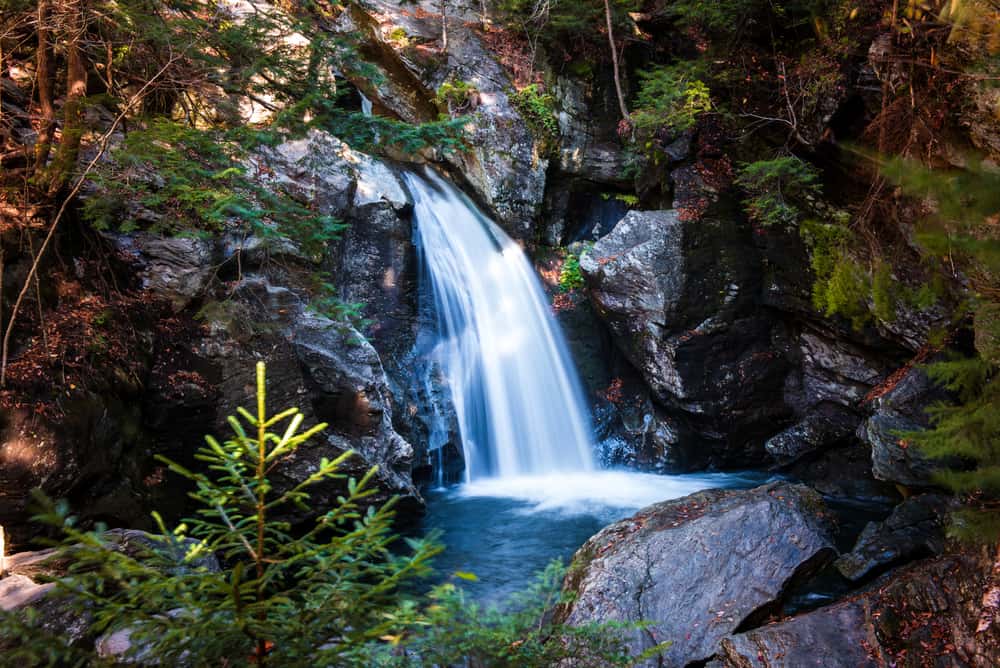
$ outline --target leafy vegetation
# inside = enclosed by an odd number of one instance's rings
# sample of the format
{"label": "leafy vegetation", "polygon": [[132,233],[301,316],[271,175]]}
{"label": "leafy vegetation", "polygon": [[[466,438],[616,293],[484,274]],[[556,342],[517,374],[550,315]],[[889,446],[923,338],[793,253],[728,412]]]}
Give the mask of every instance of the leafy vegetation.
{"label": "leafy vegetation", "polygon": [[591,249],[592,244],[581,244],[581,247],[577,253],[570,250],[566,251],[565,258],[559,276],[559,283],[560,289],[564,292],[570,292],[576,289],[581,288],[585,285],[584,279],[580,265],[580,257]]}
{"label": "leafy vegetation", "polygon": [[[242,408],[228,419],[234,433],[224,444],[209,436],[195,456],[207,473],[194,471],[162,457],[171,470],[193,483],[197,514],[170,531],[155,514],[161,534],[131,541],[127,549],[116,547],[112,533],[79,530],[64,505],[49,505],[39,519],[59,528],[65,537],[55,560],[69,565],[67,575],[55,579],[62,604],[87,624],[87,637],[116,632],[128,638],[127,654],[116,658],[160,665],[229,665],[233,663],[284,666],[320,665],[373,666],[448,665],[470,661],[482,666],[550,666],[570,656],[582,666],[633,665],[619,633],[625,626],[566,627],[544,623],[544,611],[557,601],[561,570],[555,565],[505,613],[471,604],[451,582],[434,588],[426,601],[404,589],[429,573],[431,558],[442,549],[428,540],[401,539],[392,532],[393,504],[365,508],[375,468],[356,481],[339,471],[352,452],[318,462],[312,474],[295,484],[280,484],[271,474],[326,427],[323,423],[303,430],[303,415],[295,408],[270,415],[267,410],[264,363],[257,363],[257,403],[253,413]],[[35,665],[100,665],[104,659],[80,647],[69,647],[45,630],[44,620],[29,608],[28,613],[0,612],[0,640],[5,659]],[[347,489],[335,507],[319,513],[309,505],[310,488],[335,483]],[[318,515],[310,524],[293,526],[291,518]]]}
{"label": "leafy vegetation", "polygon": [[476,106],[479,92],[476,86],[472,83],[457,79],[451,79],[442,83],[438,88],[435,95],[435,104],[447,113],[448,117],[453,118],[473,110]]}
{"label": "leafy vegetation", "polygon": [[747,192],[748,196],[745,202],[747,212],[752,221],[764,227],[777,226],[791,226],[798,223],[803,213],[810,205],[809,200],[813,200],[821,194],[817,169],[794,156],[782,156],[774,159],[754,162],[742,167],[735,182]]}
{"label": "leafy vegetation", "polygon": [[558,139],[560,133],[558,121],[555,115],[555,102],[553,96],[542,92],[537,84],[531,84],[511,94],[511,101],[537,135],[550,143],[555,143]]}
{"label": "leafy vegetation", "polygon": [[639,72],[639,87],[631,117],[636,133],[636,141],[646,153],[653,156],[681,133],[691,128],[700,115],[713,109],[708,86],[698,78],[698,68],[689,63],[679,65],[657,67]]}
{"label": "leafy vegetation", "polygon": [[921,222],[919,238],[929,252],[947,260],[953,266],[960,268],[972,285],[965,308],[970,317],[974,342],[972,354],[952,354],[948,359],[930,364],[926,369],[931,378],[953,393],[956,401],[938,403],[930,408],[932,428],[906,435],[929,456],[950,463],[938,476],[940,483],[971,500],[971,507],[957,516],[952,530],[960,537],[990,541],[1000,534],[1000,410],[1000,309],[1000,238],[994,224],[1000,212],[1000,173],[973,160],[965,170],[949,172],[929,169],[909,161],[894,159],[883,165],[883,173],[912,195],[933,198],[936,211]]}

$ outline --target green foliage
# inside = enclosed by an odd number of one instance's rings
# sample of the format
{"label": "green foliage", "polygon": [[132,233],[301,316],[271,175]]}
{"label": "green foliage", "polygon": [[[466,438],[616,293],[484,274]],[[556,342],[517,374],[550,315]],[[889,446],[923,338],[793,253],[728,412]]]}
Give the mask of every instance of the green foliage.
{"label": "green foliage", "polygon": [[631,656],[625,641],[625,632],[634,629],[637,625],[625,624],[586,625],[578,627],[540,623],[555,605],[568,599],[559,592],[566,568],[554,561],[527,590],[514,596],[501,607],[485,607],[469,600],[461,589],[450,583],[437,587],[432,593],[427,622],[422,633],[405,645],[412,656],[392,655],[387,651],[372,665],[387,668],[419,665],[426,666],[451,666],[468,665],[486,668],[549,668],[568,658],[575,668],[610,668],[614,666],[633,666],[644,658],[655,656],[670,644],[663,643],[647,651],[640,657]]}
{"label": "green foliage", "polygon": [[312,290],[314,295],[308,306],[311,311],[338,322],[347,322],[361,332],[372,323],[363,316],[364,303],[355,302],[345,302],[339,296],[339,292],[329,278],[328,274],[320,272],[314,275]]}
{"label": "green foliage", "polygon": [[810,252],[810,263],[814,277],[812,290],[813,306],[828,317],[839,315],[849,319],[855,329],[860,329],[870,317],[866,304],[870,289],[871,283],[866,271],[849,252],[854,238],[843,219],[824,222],[807,218],[800,225],[800,233]]}
{"label": "green foliage", "polygon": [[604,200],[614,199],[623,203],[630,208],[637,206],[639,202],[639,196],[633,193],[602,193],[601,196]]}
{"label": "green foliage", "polygon": [[[87,625],[86,634],[91,639],[108,632],[127,631],[130,648],[120,659],[145,665],[239,665],[372,667],[454,665],[546,667],[568,658],[582,666],[633,665],[621,634],[637,625],[566,627],[546,620],[545,614],[557,600],[562,571],[552,565],[535,586],[513,601],[511,610],[485,609],[469,601],[451,582],[434,588],[429,595],[411,594],[441,548],[427,540],[401,539],[392,532],[393,501],[379,508],[365,507],[376,490],[371,485],[374,467],[358,481],[340,472],[351,451],[333,460],[322,458],[306,478],[294,484],[271,475],[325,428],[324,423],[302,430],[303,415],[295,408],[267,415],[264,363],[257,364],[257,400],[254,414],[240,407],[229,420],[233,436],[223,444],[210,436],[194,456],[206,472],[195,471],[162,457],[170,470],[193,483],[197,514],[170,531],[154,513],[161,534],[123,543],[111,532],[81,530],[64,505],[43,502],[45,509],[36,519],[60,529],[65,537],[53,559],[69,569],[55,580],[58,603]],[[21,611],[0,611],[0,642],[5,660],[29,665],[92,666],[109,664],[84,646],[69,647],[45,629],[46,619],[30,607]],[[313,520],[292,525],[290,519],[317,515],[310,503],[310,489],[333,482],[346,488],[336,505]],[[456,573],[459,579],[475,579],[470,574]]]}
{"label": "green foliage", "polygon": [[446,111],[451,118],[466,112],[470,111],[474,108],[479,91],[474,84],[459,79],[450,79],[443,82],[436,91],[434,102],[440,108]]}
{"label": "green foliage", "polygon": [[531,84],[510,95],[511,102],[518,110],[537,136],[550,143],[556,142],[560,134],[559,125],[555,113],[555,101],[551,95],[541,92],[537,84]]}
{"label": "green foliage", "polygon": [[[593,46],[601,49],[595,53],[603,55],[607,42],[603,2],[588,0],[582,2],[571,0],[551,0],[543,5],[533,0],[499,0],[497,7],[501,21],[514,33],[528,36],[529,41],[541,43],[555,52],[579,55],[580,51],[593,53]],[[619,29],[625,26],[628,12],[639,11],[641,4],[636,0],[610,0],[614,17]],[[579,62],[587,62],[588,57]]]}
{"label": "green foliage", "polygon": [[670,141],[682,132],[692,127],[700,115],[711,110],[712,106],[709,90],[706,84],[698,78],[700,74],[699,68],[693,63],[682,63],[674,66],[660,66],[638,72],[639,86],[632,114],[632,119],[636,134],[636,140],[647,154],[653,155],[661,148],[659,144],[665,139]]}
{"label": "green foliage", "polygon": [[765,227],[778,225],[789,226],[798,222],[804,210],[809,208],[812,201],[821,193],[818,172],[814,167],[794,156],[784,156],[773,159],[758,161],[744,165],[735,181],[749,194],[744,204],[751,220]]}
{"label": "green foliage", "polygon": [[1000,415],[1000,403],[1000,239],[996,231],[996,221],[1000,211],[1000,174],[972,159],[966,169],[950,171],[932,170],[908,161],[897,159],[883,164],[883,173],[910,194],[934,199],[937,211],[921,223],[919,239],[929,251],[971,277],[974,288],[967,307],[971,315],[975,355],[956,356],[928,365],[927,374],[953,394],[956,401],[938,403],[930,408],[931,428],[905,435],[931,458],[942,460],[948,465],[938,476],[940,483],[970,499],[970,508],[954,517],[952,534],[965,538],[992,542],[1000,533]]}
{"label": "green foliage", "polygon": [[562,292],[570,292],[576,289],[581,288],[586,284],[580,266],[580,257],[591,249],[592,244],[583,244],[581,249],[577,253],[567,250],[559,278],[559,285]]}
{"label": "green foliage", "polygon": [[[339,472],[351,451],[333,460],[323,458],[304,481],[279,488],[271,472],[326,427],[322,424],[301,431],[303,415],[295,408],[268,417],[265,404],[264,365],[257,367],[257,404],[254,414],[242,408],[229,420],[234,436],[223,444],[210,437],[196,455],[210,473],[198,473],[163,458],[171,470],[195,484],[191,497],[200,506],[197,515],[170,531],[160,523],[161,534],[137,554],[111,549],[104,533],[77,530],[63,508],[52,508],[44,520],[64,528],[66,539],[61,556],[71,563],[70,575],[58,581],[69,605],[92,616],[91,632],[129,629],[133,659],[165,665],[221,665],[248,660],[275,665],[364,665],[370,645],[389,635],[402,633],[416,617],[415,604],[398,593],[401,585],[428,572],[430,558],[441,549],[425,541],[407,540],[407,550],[400,550],[391,528],[392,504],[365,510],[364,501],[376,491],[370,484],[375,468],[356,481]],[[337,506],[320,515],[310,527],[294,530],[286,518],[314,511],[308,504],[310,488],[340,480],[347,490]],[[225,567],[220,572],[210,568],[207,556],[217,553]]]}
{"label": "green foliage", "polygon": [[122,146],[112,152],[113,162],[105,163],[91,178],[101,189],[101,195],[85,203],[83,214],[98,230],[114,226],[125,232],[136,229],[141,223],[121,214],[135,203],[155,212],[156,220],[142,226],[151,231],[168,234],[213,233],[230,228],[242,229],[271,241],[291,239],[309,255],[319,255],[345,226],[331,217],[315,213],[307,206],[266,184],[259,176],[248,174],[249,145],[259,144],[260,134],[249,136],[242,129],[231,131],[195,128],[162,118],[153,118],[143,128],[129,133]]}
{"label": "green foliage", "polygon": [[785,0],[778,2],[770,2],[763,0],[674,0],[667,9],[667,14],[675,17],[682,26],[693,26],[721,36],[733,36],[759,29],[765,29],[769,22],[778,23],[784,29],[792,29],[810,22],[814,17],[827,15],[831,3],[827,0]]}

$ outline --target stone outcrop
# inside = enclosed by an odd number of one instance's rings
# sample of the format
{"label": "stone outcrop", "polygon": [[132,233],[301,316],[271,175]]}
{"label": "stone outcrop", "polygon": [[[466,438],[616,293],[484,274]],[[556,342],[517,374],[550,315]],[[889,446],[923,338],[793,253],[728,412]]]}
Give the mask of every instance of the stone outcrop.
{"label": "stone outcrop", "polygon": [[660,660],[649,660],[644,666],[678,666],[711,658],[722,638],[766,612],[779,601],[790,584],[822,565],[835,554],[829,535],[823,503],[817,494],[802,486],[777,483],[742,492],[713,490],[647,507],[634,516],[609,526],[590,539],[574,556],[564,586],[573,597],[556,615],[570,625],[601,621],[648,622],[652,625],[628,633],[628,646],[635,654],[666,640],[672,642]]}
{"label": "stone outcrop", "polygon": [[440,5],[432,0],[421,0],[405,8],[389,0],[372,0],[343,14],[334,28],[341,31],[360,30],[370,39],[365,52],[385,75],[376,83],[359,77],[355,82],[380,108],[409,121],[435,121],[439,111],[433,100],[436,90],[447,81],[462,81],[476,88],[475,103],[469,107],[464,133],[467,150],[434,152],[428,157],[445,163],[463,179],[506,231],[519,240],[532,238],[543,200],[548,159],[542,155],[529,127],[508,97],[513,88],[509,75],[487,48],[474,27],[480,18],[474,9],[462,6],[449,7],[447,52],[442,47]]}
{"label": "stone outcrop", "polygon": [[989,567],[974,555],[956,555],[923,561],[883,577],[866,590],[843,601],[805,614],[725,638],[721,642],[718,657],[707,665],[716,668],[797,668],[803,666],[821,666],[833,668],[921,667],[926,665],[983,668],[1000,664],[1000,635],[994,630],[976,634],[981,606],[981,597],[988,581]]}
{"label": "stone outcrop", "polygon": [[923,371],[915,367],[907,372],[893,387],[876,398],[871,403],[874,413],[860,426],[858,436],[871,447],[873,472],[876,478],[910,486],[929,486],[936,465],[925,457],[901,434],[926,428],[930,423],[925,409],[937,400],[947,398],[933,384]]}
{"label": "stone outcrop", "polygon": [[754,253],[737,219],[721,211],[693,220],[675,210],[630,212],[579,260],[596,310],[612,331],[615,343],[640,373],[656,401],[685,421],[709,448],[702,448],[701,464],[725,460],[727,465],[744,465],[764,457],[762,449],[754,450],[754,435],[770,432],[775,422],[787,419],[790,410],[780,398],[787,370],[785,355],[787,344],[782,326],[758,308]]}
{"label": "stone outcrop", "polygon": [[951,499],[938,494],[927,494],[905,500],[897,507],[885,521],[869,523],[858,538],[852,551],[839,557],[834,565],[843,576],[852,581],[858,581],[889,567],[924,556],[940,554],[945,548],[944,526],[948,511],[954,507]]}

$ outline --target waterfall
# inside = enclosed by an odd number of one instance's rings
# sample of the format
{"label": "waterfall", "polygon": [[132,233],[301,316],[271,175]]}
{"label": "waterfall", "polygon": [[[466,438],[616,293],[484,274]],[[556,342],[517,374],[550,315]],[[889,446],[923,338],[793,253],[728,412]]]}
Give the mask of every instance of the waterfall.
{"label": "waterfall", "polygon": [[428,170],[425,176],[409,173],[403,175],[413,198],[418,251],[432,290],[436,313],[437,336],[431,353],[447,384],[457,418],[466,466],[466,480],[587,471],[594,469],[592,431],[581,388],[563,336],[550,311],[548,300],[532,267],[520,247],[452,185]]}

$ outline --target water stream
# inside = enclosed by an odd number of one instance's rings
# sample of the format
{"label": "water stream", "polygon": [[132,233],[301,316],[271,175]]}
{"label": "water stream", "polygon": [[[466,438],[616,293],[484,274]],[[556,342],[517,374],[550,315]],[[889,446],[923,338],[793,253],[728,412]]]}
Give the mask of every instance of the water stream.
{"label": "water stream", "polygon": [[426,333],[422,344],[427,396],[441,397],[431,386],[444,385],[446,397],[429,402],[429,450],[438,452],[449,437],[449,409],[454,409],[465,465],[463,484],[430,492],[423,530],[439,532],[447,550],[437,563],[441,572],[472,571],[481,577],[473,594],[489,601],[522,588],[553,558],[567,559],[593,532],[650,504],[714,487],[748,487],[763,481],[760,475],[713,474],[669,476],[597,469],[590,417],[572,359],[537,276],[522,249],[455,187],[429,170],[423,174],[407,173],[403,175],[413,199],[417,244],[425,285],[432,297],[437,331]]}
{"label": "water stream", "polygon": [[404,175],[414,201],[418,248],[430,279],[438,324],[438,340],[432,354],[443,372],[458,421],[465,463],[466,481],[490,477],[504,479],[518,476],[594,470],[592,430],[582,391],[564,339],[550,311],[549,304],[532,267],[521,248],[454,187],[431,171],[424,177],[411,173]]}

